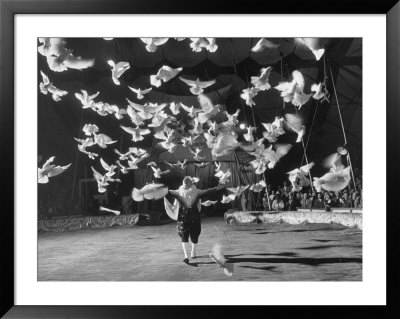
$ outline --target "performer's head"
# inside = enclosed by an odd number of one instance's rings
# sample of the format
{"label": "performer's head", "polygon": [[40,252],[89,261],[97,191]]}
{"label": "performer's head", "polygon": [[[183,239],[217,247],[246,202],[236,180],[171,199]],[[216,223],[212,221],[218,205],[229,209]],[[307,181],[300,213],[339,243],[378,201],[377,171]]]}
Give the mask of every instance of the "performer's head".
{"label": "performer's head", "polygon": [[184,189],[189,189],[193,184],[192,178],[189,176],[185,176],[187,177],[184,177],[182,185],[186,188]]}

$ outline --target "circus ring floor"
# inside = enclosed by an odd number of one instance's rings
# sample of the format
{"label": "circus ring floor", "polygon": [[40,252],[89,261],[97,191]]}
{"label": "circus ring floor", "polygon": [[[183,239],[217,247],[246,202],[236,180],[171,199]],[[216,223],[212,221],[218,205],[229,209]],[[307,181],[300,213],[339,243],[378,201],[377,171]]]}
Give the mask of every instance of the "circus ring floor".
{"label": "circus ring floor", "polygon": [[[158,226],[145,226],[113,227],[102,229],[88,229],[73,231],[39,233],[38,238],[38,281],[45,281],[362,281],[362,231],[356,228],[349,228],[340,225],[324,224],[290,225],[285,223],[273,224],[230,225],[221,217],[210,217],[202,219],[202,230],[196,259],[191,260],[191,265],[184,265],[181,244],[173,221]],[[225,256],[229,262],[235,265],[233,277],[227,277],[223,272],[208,256],[213,244],[218,242],[222,244]]]}

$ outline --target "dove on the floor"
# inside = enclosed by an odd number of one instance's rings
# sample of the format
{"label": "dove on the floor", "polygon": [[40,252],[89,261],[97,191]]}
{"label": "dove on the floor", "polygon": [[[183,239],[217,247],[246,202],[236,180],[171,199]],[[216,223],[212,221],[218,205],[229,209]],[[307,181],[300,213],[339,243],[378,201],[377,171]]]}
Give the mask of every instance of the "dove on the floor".
{"label": "dove on the floor", "polygon": [[228,262],[225,257],[223,253],[221,244],[217,243],[215,244],[214,244],[211,250],[210,257],[213,261],[217,263],[220,267],[222,267],[225,274],[226,275],[230,277],[233,275],[234,269],[234,264]]}
{"label": "dove on the floor", "polygon": [[99,211],[103,211],[112,213],[118,216],[118,214],[119,216],[121,212],[117,210],[114,210],[101,206],[99,207]]}

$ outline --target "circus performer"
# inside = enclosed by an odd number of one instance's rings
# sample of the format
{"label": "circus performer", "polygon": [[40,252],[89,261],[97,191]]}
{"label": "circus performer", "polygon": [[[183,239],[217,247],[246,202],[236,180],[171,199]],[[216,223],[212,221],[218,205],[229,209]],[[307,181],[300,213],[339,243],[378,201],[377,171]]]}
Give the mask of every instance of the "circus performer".
{"label": "circus performer", "polygon": [[184,254],[184,263],[189,264],[188,250],[189,246],[189,237],[192,244],[190,258],[196,258],[196,250],[200,233],[201,233],[201,218],[200,214],[201,206],[201,198],[202,198],[212,193],[225,187],[226,186],[220,184],[216,187],[200,190],[194,185],[193,180],[190,176],[186,176],[183,180],[182,185],[176,190],[169,190],[169,194],[176,199],[172,206],[165,197],[164,199],[165,207],[168,215],[177,221],[177,232],[182,242],[182,246]]}

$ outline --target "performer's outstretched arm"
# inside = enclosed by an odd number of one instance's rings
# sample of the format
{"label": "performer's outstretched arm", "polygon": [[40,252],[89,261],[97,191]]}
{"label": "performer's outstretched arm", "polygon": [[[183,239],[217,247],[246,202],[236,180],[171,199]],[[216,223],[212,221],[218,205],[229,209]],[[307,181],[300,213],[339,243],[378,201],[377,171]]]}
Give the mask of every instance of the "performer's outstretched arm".
{"label": "performer's outstretched arm", "polygon": [[217,191],[223,188],[225,188],[225,186],[221,184],[218,185],[218,186],[202,190],[199,190],[198,196],[200,197],[198,198],[201,198],[208,195],[213,192]]}

